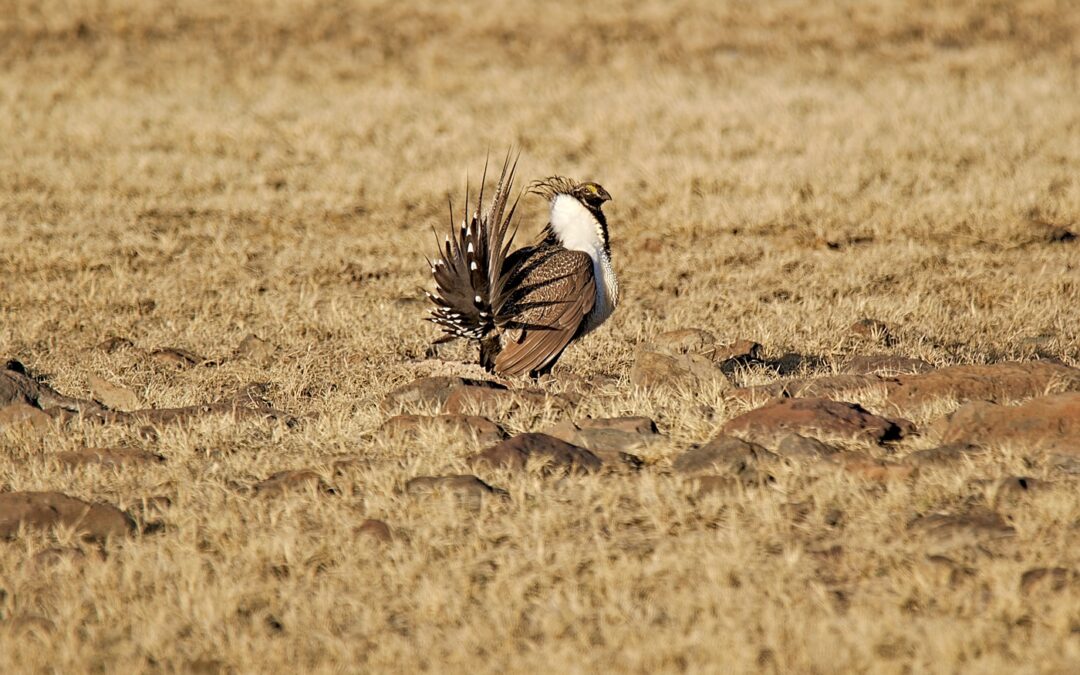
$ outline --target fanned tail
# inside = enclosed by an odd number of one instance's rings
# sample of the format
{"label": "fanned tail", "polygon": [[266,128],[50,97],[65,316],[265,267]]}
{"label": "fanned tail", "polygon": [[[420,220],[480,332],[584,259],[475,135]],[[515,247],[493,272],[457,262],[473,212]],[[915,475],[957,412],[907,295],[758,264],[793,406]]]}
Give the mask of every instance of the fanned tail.
{"label": "fanned tail", "polygon": [[[452,207],[450,231],[440,245],[440,257],[429,263],[435,282],[435,293],[426,293],[435,306],[427,319],[440,326],[446,335],[442,340],[457,338],[480,340],[497,328],[505,326],[510,320],[506,313],[511,304],[509,300],[510,270],[503,270],[517,230],[510,228],[520,195],[511,204],[509,199],[517,163],[507,153],[498,182],[486,212],[482,212],[487,169],[486,162],[480,189],[472,215],[463,219],[455,229]],[[469,196],[467,188],[465,209],[469,209]]]}

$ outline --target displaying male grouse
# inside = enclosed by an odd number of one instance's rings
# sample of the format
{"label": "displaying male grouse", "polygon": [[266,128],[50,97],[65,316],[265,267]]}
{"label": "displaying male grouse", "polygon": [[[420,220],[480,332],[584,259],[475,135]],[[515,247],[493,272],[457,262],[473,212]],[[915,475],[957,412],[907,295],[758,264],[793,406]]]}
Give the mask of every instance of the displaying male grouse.
{"label": "displaying male grouse", "polygon": [[441,257],[430,264],[436,291],[427,295],[435,305],[429,318],[447,333],[437,343],[459,338],[480,341],[480,363],[488,370],[506,376],[526,374],[535,377],[550,370],[569,343],[596,328],[612,314],[618,299],[618,285],[611,263],[607,223],[601,207],[611,197],[601,185],[556,176],[532,183],[529,191],[543,196],[550,201],[550,220],[535,244],[510,251],[517,228],[510,230],[518,199],[508,203],[516,168],[507,157],[489,207],[483,213],[483,181],[473,214],[455,229],[451,209],[451,231],[442,246]]}

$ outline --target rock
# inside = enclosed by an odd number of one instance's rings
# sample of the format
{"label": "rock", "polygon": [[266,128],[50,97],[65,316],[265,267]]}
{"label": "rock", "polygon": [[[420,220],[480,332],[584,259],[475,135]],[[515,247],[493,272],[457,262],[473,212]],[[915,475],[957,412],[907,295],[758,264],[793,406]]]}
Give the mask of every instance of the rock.
{"label": "rock", "polygon": [[1080,389],[1080,369],[1042,361],[1021,363],[1003,363],[991,365],[972,365],[948,367],[922,374],[896,376],[890,384],[889,402],[902,410],[922,406],[942,398],[966,401],[1005,401],[1040,396],[1053,387],[1065,390]]}
{"label": "rock", "polygon": [[974,568],[959,564],[947,556],[941,555],[927,555],[920,561],[916,563],[916,571],[926,578],[931,581],[932,585],[937,587],[946,586],[950,588],[956,588],[976,576],[977,572]]}
{"label": "rock", "polygon": [[741,474],[761,462],[776,459],[776,455],[759,445],[729,436],[718,436],[702,446],[690,449],[675,459],[672,466],[675,471],[686,474],[726,471]]}
{"label": "rock", "polygon": [[397,415],[387,420],[382,427],[382,432],[389,436],[398,436],[414,438],[425,431],[463,437],[486,445],[500,441],[506,437],[505,431],[498,425],[484,417],[449,414],[431,416],[423,415]]}
{"label": "rock", "polygon": [[43,431],[49,429],[53,423],[53,418],[40,409],[25,403],[13,403],[0,409],[0,431],[13,430],[19,428],[28,428],[37,431]]}
{"label": "rock", "polygon": [[568,443],[548,435],[539,433],[526,433],[515,436],[472,456],[469,461],[471,466],[515,470],[522,470],[531,465],[539,465],[544,473],[563,472],[590,473],[599,470],[602,466],[602,462],[596,455],[585,449]]}
{"label": "rock", "polygon": [[190,367],[201,363],[205,360],[191,352],[182,349],[174,348],[163,348],[155,350],[150,353],[150,358],[162,365],[179,369]]}
{"label": "rock", "polygon": [[453,388],[447,398],[444,407],[445,412],[452,414],[467,414],[471,412],[494,416],[516,411],[523,407],[542,409],[551,408],[565,411],[573,407],[574,402],[566,395],[550,394],[540,391],[499,389],[483,386],[464,384]]}
{"label": "rock", "polygon": [[630,380],[633,385],[644,388],[685,386],[699,386],[703,384],[718,384],[725,388],[730,386],[724,372],[708,358],[698,354],[668,355],[655,352],[643,351],[638,353],[630,373]]}
{"label": "rock", "polygon": [[265,363],[273,358],[277,350],[276,346],[269,342],[260,338],[254,334],[248,334],[239,344],[235,351],[235,357],[245,359],[261,363]]}
{"label": "rock", "polygon": [[985,449],[965,443],[954,443],[913,452],[906,456],[903,461],[908,464],[927,466],[937,465],[942,466],[973,460],[980,456],[985,454]]}
{"label": "rock", "polygon": [[849,333],[857,337],[885,344],[892,344],[893,338],[888,327],[884,322],[869,318],[863,318],[852,324],[849,328]]}
{"label": "rock", "polygon": [[595,427],[582,429],[574,423],[567,420],[559,423],[542,432],[563,441],[587,449],[601,459],[607,469],[640,469],[645,463],[639,458],[629,452],[643,447],[659,436],[651,434],[640,434],[624,431],[614,428]]}
{"label": "rock", "polygon": [[805,436],[839,437],[873,443],[881,443],[900,439],[912,431],[911,423],[904,420],[891,420],[872,414],[856,404],[819,398],[777,399],[762,407],[737,416],[723,426],[724,433],[735,434],[762,443],[793,433]]}
{"label": "rock", "polygon": [[73,566],[81,566],[93,560],[100,561],[104,559],[101,553],[95,549],[91,549],[90,555],[78,548],[57,546],[42,550],[33,556],[32,563],[37,570],[44,570],[67,564]]}
{"label": "rock", "polygon": [[761,385],[756,385],[734,389],[727,393],[727,398],[750,404],[778,397],[841,398],[846,398],[856,394],[864,394],[875,398],[887,392],[887,382],[878,376],[869,375],[845,374],[810,378],[794,378]]}
{"label": "rock", "polygon": [[275,473],[254,486],[255,492],[260,495],[271,496],[280,496],[292,492],[307,492],[312,490],[324,493],[332,492],[315,470],[305,469],[303,470],[288,470]]}
{"label": "rock", "polygon": [[1080,391],[1040,397],[1016,406],[1005,406],[982,402],[969,403],[961,407],[948,417],[942,436],[943,443],[961,443],[984,446],[1007,445],[1021,445],[1046,454],[1067,454],[1080,455]]}
{"label": "rock", "polygon": [[126,448],[88,448],[76,451],[59,452],[56,457],[61,463],[71,466],[81,466],[95,464],[110,466],[161,463],[166,460],[163,456],[143,450]]}
{"label": "rock", "polygon": [[648,417],[638,416],[625,416],[627,417],[603,418],[584,418],[576,421],[577,428],[584,429],[614,430],[643,435],[658,434],[658,430],[654,421]]}
{"label": "rock", "polygon": [[119,350],[133,348],[135,343],[125,337],[111,336],[97,345],[97,349],[110,354]]}
{"label": "rock", "polygon": [[101,540],[131,533],[134,529],[135,523],[129,516],[112,505],[101,503],[91,503],[56,492],[12,492],[0,494],[0,538],[13,538],[21,527],[37,529],[50,529],[58,527],[73,529],[86,539]]}
{"label": "rock", "polygon": [[877,459],[857,453],[839,453],[829,458],[830,462],[839,466],[848,474],[858,479],[881,483],[897,482],[910,479],[917,475],[919,469],[911,464],[898,463]]}
{"label": "rock", "polygon": [[1034,478],[1023,476],[1011,476],[999,480],[994,484],[990,501],[992,509],[1002,509],[1014,503],[1022,501],[1030,495],[1045,491],[1050,484]]}
{"label": "rock", "polygon": [[703,497],[709,495],[727,496],[740,494],[743,489],[755,486],[754,480],[760,478],[760,484],[768,483],[768,479],[762,474],[755,473],[751,476],[747,476],[746,480],[740,477],[728,475],[694,475],[685,479],[685,483],[696,497]]}
{"label": "rock", "polygon": [[130,389],[117,385],[97,376],[91,375],[88,381],[91,390],[96,400],[108,408],[116,410],[129,411],[142,407],[138,396]]}
{"label": "rock", "polygon": [[932,543],[944,549],[968,546],[1010,537],[1015,534],[1015,529],[1006,524],[1002,517],[993,511],[975,510],[969,513],[959,514],[937,513],[919,517],[907,524],[910,531],[920,534]]}
{"label": "rock", "polygon": [[740,339],[728,345],[717,345],[712,352],[712,359],[723,367],[729,367],[737,365],[747,365],[761,360],[762,347],[759,343],[744,339]]}
{"label": "rock", "polygon": [[367,519],[354,529],[354,534],[359,537],[366,537],[374,540],[380,543],[390,543],[393,539],[392,531],[386,523],[380,520],[372,519]]}
{"label": "rock", "polygon": [[1029,569],[1022,574],[1019,585],[1021,593],[1028,595],[1039,593],[1059,593],[1070,587],[1080,583],[1080,574],[1075,570],[1062,567],[1048,567]]}
{"label": "rock", "polygon": [[794,434],[788,434],[779,441],[774,448],[777,455],[791,459],[820,459],[831,456],[838,452],[838,449],[817,439]]}
{"label": "rock", "polygon": [[422,377],[394,389],[385,396],[382,402],[382,409],[389,412],[398,411],[406,407],[422,406],[428,408],[443,408],[450,393],[456,386],[465,385],[498,389],[507,389],[503,385],[493,382],[485,381],[467,380],[463,378],[450,376],[434,376],[432,377]]}
{"label": "rock", "polygon": [[713,334],[702,329],[690,328],[669,331],[659,334],[646,346],[644,350],[670,355],[697,354],[711,357],[715,346],[716,340]]}
{"label": "rock", "polygon": [[498,497],[503,498],[508,497],[508,493],[504,490],[493,487],[474,475],[422,476],[410,479],[405,486],[405,492],[411,496],[418,497],[427,497],[445,495],[452,495],[460,505],[471,510],[479,510],[484,498]]}
{"label": "rock", "polygon": [[934,366],[922,359],[891,355],[879,354],[881,355],[855,355],[847,359],[841,366],[841,371],[846,374],[862,375],[876,373],[891,375],[905,373],[924,373],[933,370]]}

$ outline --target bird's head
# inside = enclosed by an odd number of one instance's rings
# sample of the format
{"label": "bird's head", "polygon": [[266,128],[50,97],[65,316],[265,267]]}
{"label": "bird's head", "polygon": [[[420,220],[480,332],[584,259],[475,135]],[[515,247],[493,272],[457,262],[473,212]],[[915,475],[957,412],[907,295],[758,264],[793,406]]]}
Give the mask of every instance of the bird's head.
{"label": "bird's head", "polygon": [[572,179],[561,176],[553,176],[532,183],[529,188],[529,192],[540,195],[549,200],[553,200],[560,195],[568,195],[579,201],[590,211],[599,216],[603,204],[612,199],[610,193],[603,187],[597,183],[589,181],[580,183]]}

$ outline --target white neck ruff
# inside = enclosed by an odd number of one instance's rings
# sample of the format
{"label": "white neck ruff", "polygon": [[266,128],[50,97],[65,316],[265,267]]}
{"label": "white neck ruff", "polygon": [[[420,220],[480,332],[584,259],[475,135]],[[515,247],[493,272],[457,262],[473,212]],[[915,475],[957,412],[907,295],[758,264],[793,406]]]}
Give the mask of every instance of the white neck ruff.
{"label": "white neck ruff", "polygon": [[558,194],[552,199],[550,218],[551,229],[564,247],[571,250],[583,251],[591,257],[596,285],[596,297],[593,310],[587,319],[585,332],[589,332],[601,324],[613,311],[618,299],[618,285],[610,259],[605,249],[602,226],[592,213],[574,197],[566,194]]}

